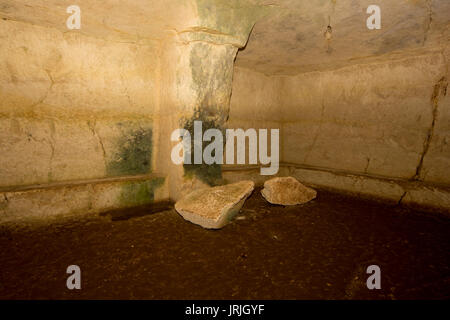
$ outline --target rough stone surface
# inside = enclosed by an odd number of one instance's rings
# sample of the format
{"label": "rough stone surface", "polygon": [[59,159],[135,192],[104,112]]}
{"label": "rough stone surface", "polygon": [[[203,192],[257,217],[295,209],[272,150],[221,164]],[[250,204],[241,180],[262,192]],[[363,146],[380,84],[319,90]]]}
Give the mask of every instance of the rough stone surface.
{"label": "rough stone surface", "polygon": [[[211,128],[280,128],[280,160],[285,163],[312,168],[311,181],[343,189],[358,189],[359,176],[393,178],[427,184],[450,186],[450,130],[450,97],[447,93],[448,80],[450,3],[446,0],[410,0],[399,3],[387,0],[377,1],[382,11],[382,30],[368,30],[365,24],[370,1],[220,0],[155,0],[149,5],[141,1],[80,1],[82,26],[80,30],[68,30],[65,23],[69,15],[66,11],[68,5],[58,0],[2,0],[0,7],[0,188],[46,184],[132,175],[160,174],[168,180],[170,197],[175,201],[196,188],[223,183],[220,165],[213,167],[204,165],[176,166],[170,160],[172,130],[182,127],[188,129],[193,120],[202,120]],[[377,193],[397,199],[402,189],[383,180]],[[414,196],[430,202],[435,198],[442,202],[444,198],[419,188]],[[322,35],[328,24],[332,26],[332,38],[328,44]],[[328,174],[341,171],[353,174],[351,178]],[[250,178],[234,172],[232,176],[241,180]],[[36,193],[36,198],[48,199],[41,193]],[[407,202],[412,192],[403,198]]]}
{"label": "rough stone surface", "polygon": [[[148,174],[151,170],[153,144],[152,133],[157,105],[157,76],[158,60],[156,43],[144,45],[128,43],[116,43],[83,35],[76,32],[65,34],[54,29],[11,20],[0,19],[0,37],[2,41],[0,49],[0,148],[2,155],[0,162],[0,187],[37,184],[135,174]],[[145,64],[144,59],[152,60]]]}
{"label": "rough stone surface", "polygon": [[[234,61],[237,49],[245,45],[254,22],[265,15],[267,8],[252,1],[229,0],[157,0],[148,5],[134,1],[126,1],[120,4],[109,0],[100,3],[88,0],[77,3],[81,10],[81,30],[68,30],[65,22],[70,15],[65,11],[69,5],[53,0],[46,1],[4,0],[0,5],[0,148],[2,155],[0,162],[0,188],[7,190],[41,184],[65,183],[65,188],[8,194],[9,206],[0,204],[0,212],[7,211],[9,216],[16,217],[12,199],[23,197],[23,214],[35,217],[48,215],[39,206],[49,199],[48,192],[63,195],[66,189],[80,190],[79,197],[89,193],[82,188],[70,186],[77,181],[143,175],[156,172],[170,181],[171,197],[176,200],[188,189],[192,190],[202,185],[208,173],[197,169],[191,177],[183,171],[183,166],[173,166],[170,160],[171,134],[174,129],[182,127],[181,120],[191,120],[197,108],[225,119],[228,113]],[[106,192],[110,208],[121,207],[124,201],[133,203],[134,190],[131,186],[123,192]],[[88,196],[75,203],[89,209]],[[73,212],[71,204],[56,212]],[[145,194],[146,187],[138,188],[136,192]],[[131,199],[123,199],[128,191]]]}
{"label": "rough stone surface", "polygon": [[315,190],[305,186],[293,177],[278,177],[268,180],[264,184],[264,189],[262,189],[261,193],[265,199],[269,202],[273,204],[286,205],[293,205],[302,204],[307,202],[315,198],[317,194]]}
{"label": "rough stone surface", "polygon": [[405,193],[405,189],[397,182],[387,179],[379,179],[367,176],[347,174],[339,172],[315,170],[298,168],[291,168],[290,171],[292,176],[314,187],[337,190],[354,195],[362,195],[366,197],[383,199],[384,201],[397,203]]}
{"label": "rough stone surface", "polygon": [[222,228],[239,212],[246,199],[252,192],[255,184],[251,181],[241,181],[236,183],[209,188],[196,190],[184,197],[175,204],[176,211],[185,219],[191,222],[199,225],[205,228],[214,229]]}
{"label": "rough stone surface", "polygon": [[[297,168],[282,163],[278,175],[283,176],[290,175],[314,188],[347,194],[364,198],[375,199],[387,203],[416,208],[430,212],[440,212],[447,215],[450,214],[450,188],[443,186],[428,186],[416,181],[407,181],[361,175],[356,175],[349,173],[328,171],[304,168]],[[225,168],[223,175],[226,181],[233,182],[245,179],[251,179],[255,182],[257,186],[262,186],[264,182],[268,180],[271,176],[261,176],[259,173],[259,167],[251,168],[247,167],[239,170],[232,170]]]}
{"label": "rough stone surface", "polygon": [[[445,81],[440,80],[447,75],[447,58],[439,53],[387,62],[356,65],[330,71],[305,73],[295,76],[268,76],[242,68],[235,68],[233,88],[228,126],[233,127],[280,128],[280,157],[283,162],[337,170],[345,170],[360,174],[367,174],[409,179],[416,175],[422,156],[423,160],[418,177],[428,182],[450,183],[450,172],[443,168],[450,165],[448,145],[449,135],[449,95],[444,95]],[[436,99],[432,100],[435,91]]]}
{"label": "rough stone surface", "polygon": [[167,200],[169,195],[167,182],[165,178],[151,175],[131,176],[118,178],[81,181],[68,183],[56,183],[22,188],[5,191],[0,188],[0,225],[9,223],[13,224],[26,222],[37,223],[44,220],[55,220],[66,216],[91,214],[114,209],[140,206]]}
{"label": "rough stone surface", "polygon": [[[261,19],[255,26],[245,49],[238,54],[236,61],[237,66],[253,69],[265,74],[279,74],[290,75],[306,72],[328,70],[350,65],[390,59],[394,57],[402,57],[435,49],[445,38],[450,18],[450,2],[446,0],[405,0],[401,1],[383,0],[363,0],[357,1],[341,0],[308,1],[288,0],[263,1],[271,5],[270,13],[265,19]],[[369,30],[366,25],[366,20],[371,15],[366,13],[367,8],[373,4],[381,8],[381,30]],[[329,24],[332,28],[332,36],[329,42],[323,35]]]}

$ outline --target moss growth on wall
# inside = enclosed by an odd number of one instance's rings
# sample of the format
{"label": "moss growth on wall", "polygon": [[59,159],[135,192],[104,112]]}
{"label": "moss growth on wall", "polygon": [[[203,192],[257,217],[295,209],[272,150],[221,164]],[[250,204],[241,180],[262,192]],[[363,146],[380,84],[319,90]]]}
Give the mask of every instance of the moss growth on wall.
{"label": "moss growth on wall", "polygon": [[[190,53],[189,61],[192,78],[192,88],[196,93],[198,106],[190,119],[183,119],[180,125],[191,133],[191,145],[193,151],[194,135],[194,121],[201,121],[203,132],[209,129],[214,128],[224,132],[223,127],[229,115],[229,103],[231,92],[234,59],[237,51],[237,47],[228,43],[223,46],[217,46],[209,43],[195,42]],[[230,36],[238,40],[240,46],[244,45],[255,22],[269,12],[270,7],[264,6],[258,6],[244,0],[215,0],[211,1],[197,0],[197,8],[203,31],[199,33],[200,39],[203,32],[205,37],[215,36],[220,37]],[[211,186],[223,184],[221,164],[194,164],[194,156],[192,152],[191,164],[183,164],[185,178],[194,177]],[[201,142],[202,150],[211,142]],[[230,40],[226,37],[225,43]]]}
{"label": "moss growth on wall", "polygon": [[239,39],[241,46],[245,45],[251,30],[255,22],[268,14],[272,8],[270,6],[256,5],[250,1],[240,0],[197,0],[197,10],[201,21],[201,25],[224,34],[230,35]]}
{"label": "moss growth on wall", "polygon": [[209,44],[201,43],[196,43],[193,47],[190,56],[190,66],[192,77],[192,88],[197,92],[198,102],[201,108],[215,109],[216,111],[228,113],[229,101],[231,93],[233,70],[233,63],[236,53],[236,49],[231,46],[225,46],[219,49]]}
{"label": "moss growth on wall", "polygon": [[116,142],[117,151],[112,160],[107,165],[107,176],[127,175],[144,174],[151,172],[152,142],[152,128],[143,128],[135,124],[125,123],[119,123],[119,126],[123,127],[123,134]]}
{"label": "moss growth on wall", "polygon": [[149,181],[133,182],[129,182],[125,184],[122,188],[120,196],[120,202],[124,207],[128,207],[137,206],[148,204],[154,201],[154,193],[156,189],[163,185],[165,178],[155,178]]}
{"label": "moss growth on wall", "polygon": [[[191,164],[185,164],[183,165],[185,177],[196,177],[203,182],[211,186],[219,185],[223,183],[221,168],[221,164],[213,164],[209,165],[202,162],[202,164],[194,164],[194,154],[192,151],[191,158]],[[195,111],[192,118],[184,120],[182,127],[191,133],[191,150],[193,150],[194,142],[194,121],[202,121],[202,133],[209,129],[213,128],[218,129],[224,132],[222,125],[216,118],[217,113],[207,107],[203,108],[200,108]],[[210,142],[202,142],[202,151]]]}

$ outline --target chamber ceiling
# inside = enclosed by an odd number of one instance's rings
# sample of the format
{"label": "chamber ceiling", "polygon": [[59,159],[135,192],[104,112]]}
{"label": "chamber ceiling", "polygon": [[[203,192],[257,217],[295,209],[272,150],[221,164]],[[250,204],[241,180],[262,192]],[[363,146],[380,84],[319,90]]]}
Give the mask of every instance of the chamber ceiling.
{"label": "chamber ceiling", "polygon": [[197,25],[195,0],[101,0],[81,0],[77,1],[67,0],[0,0],[0,19],[10,20],[57,29],[63,32],[70,32],[66,26],[66,19],[71,15],[65,11],[69,5],[78,5],[81,9],[81,29],[75,31],[89,36],[114,41],[144,43],[154,40],[161,40],[181,30],[187,26]]}
{"label": "chamber ceiling", "polygon": [[[389,59],[405,55],[420,54],[434,50],[441,50],[442,44],[447,44],[450,18],[450,1],[444,0],[333,0],[311,1],[287,0],[260,1],[261,5],[271,5],[272,9],[270,14],[256,23],[245,48],[239,52],[236,61],[236,66],[248,68],[267,74],[292,74],[333,68],[380,59]],[[366,20],[371,15],[366,13],[367,7],[374,4],[381,8],[381,30],[369,30],[366,25]],[[328,44],[324,34],[330,24],[332,28],[332,37]]]}

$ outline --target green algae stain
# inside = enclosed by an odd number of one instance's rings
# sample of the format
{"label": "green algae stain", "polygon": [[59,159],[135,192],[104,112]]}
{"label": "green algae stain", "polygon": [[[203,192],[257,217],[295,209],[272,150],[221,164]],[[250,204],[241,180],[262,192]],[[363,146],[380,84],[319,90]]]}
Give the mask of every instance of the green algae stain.
{"label": "green algae stain", "polygon": [[185,177],[191,178],[195,176],[197,178],[210,186],[214,186],[223,184],[222,179],[221,164],[212,164],[210,165],[202,163],[202,164],[183,164],[185,175]]}
{"label": "green algae stain", "polygon": [[154,201],[154,194],[156,189],[163,185],[165,178],[156,178],[147,181],[129,182],[122,186],[120,197],[120,202],[124,207],[128,207],[139,206],[151,203]]}
{"label": "green algae stain", "polygon": [[192,75],[193,84],[193,89],[197,91],[200,100],[204,100],[208,96],[210,101],[214,96],[214,100],[223,101],[225,97],[229,97],[231,89],[233,70],[233,63],[235,55],[235,49],[232,47],[225,47],[218,51],[212,52],[209,44],[201,43],[194,44],[194,46],[190,55],[190,67]]}
{"label": "green algae stain", "polygon": [[197,9],[202,25],[210,29],[229,35],[237,37],[244,45],[255,22],[267,15],[273,8],[270,6],[256,5],[249,1],[241,0],[197,0]]}
{"label": "green algae stain", "polygon": [[[185,177],[192,178],[194,176],[203,182],[211,186],[223,184],[221,165],[216,163],[209,165],[202,162],[201,164],[194,164],[194,154],[192,151],[191,158],[191,164],[183,164],[184,173]],[[224,132],[217,118],[217,111],[211,110],[211,108],[204,107],[196,110],[193,117],[184,121],[183,128],[190,132],[191,138],[191,150],[193,150],[194,142],[194,121],[202,121],[202,128],[203,132],[212,128],[218,129]],[[201,142],[202,150],[211,142]]]}
{"label": "green algae stain", "polygon": [[[211,49],[212,44],[200,42],[194,44],[190,56],[190,68],[192,75],[192,88],[197,94],[198,106],[192,117],[181,122],[182,127],[190,132],[192,141],[194,137],[194,121],[202,121],[203,132],[211,128],[219,129],[223,133],[223,125],[228,119],[234,59],[237,48],[230,45]],[[239,0],[196,0],[200,24],[206,31],[205,38],[229,36],[239,40],[240,45],[244,46],[255,22],[269,13],[272,8],[268,6],[262,6],[254,5],[251,1]],[[211,186],[223,184],[221,164],[193,164],[193,153],[192,155],[191,164],[183,164],[184,176],[190,178],[194,177]],[[202,150],[211,142],[201,142]],[[201,40],[202,33],[199,32],[199,40]]]}
{"label": "green algae stain", "polygon": [[[218,129],[224,134],[223,125],[228,118],[229,110],[229,99],[231,91],[231,87],[233,60],[227,59],[230,55],[232,48],[226,48],[227,52],[222,52],[223,56],[215,57],[209,57],[209,45],[205,44],[197,44],[191,53],[190,60],[190,66],[192,73],[193,84],[198,96],[198,107],[196,108],[192,117],[188,119],[184,119],[181,124],[183,128],[190,132],[192,140],[194,139],[194,121],[202,121],[202,133],[211,128]],[[203,182],[211,186],[223,184],[223,182],[220,164],[194,164],[192,153],[191,164],[183,164],[185,177],[192,178],[194,176]],[[211,142],[201,142],[202,150]],[[194,141],[191,141],[192,151]],[[204,64],[207,59],[209,64]]]}
{"label": "green algae stain", "polygon": [[111,161],[107,164],[107,175],[110,176],[131,175],[151,173],[152,141],[152,128],[143,128],[130,125],[119,124],[120,126],[124,126],[123,134],[116,142],[117,150]]}

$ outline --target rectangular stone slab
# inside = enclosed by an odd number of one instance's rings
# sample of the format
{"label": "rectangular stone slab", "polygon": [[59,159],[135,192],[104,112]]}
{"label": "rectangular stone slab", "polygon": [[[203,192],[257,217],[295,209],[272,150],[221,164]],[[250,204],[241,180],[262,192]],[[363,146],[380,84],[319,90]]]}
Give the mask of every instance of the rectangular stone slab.
{"label": "rectangular stone slab", "polygon": [[241,208],[247,198],[252,192],[254,188],[254,181],[241,181],[236,183],[220,186],[196,190],[184,197],[175,204],[176,211],[185,219],[193,223],[209,229],[216,229],[221,228],[234,218]]}

